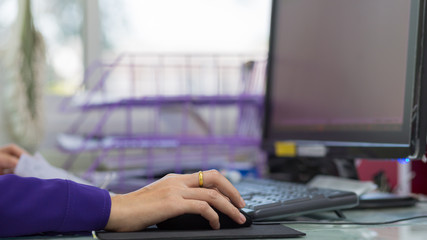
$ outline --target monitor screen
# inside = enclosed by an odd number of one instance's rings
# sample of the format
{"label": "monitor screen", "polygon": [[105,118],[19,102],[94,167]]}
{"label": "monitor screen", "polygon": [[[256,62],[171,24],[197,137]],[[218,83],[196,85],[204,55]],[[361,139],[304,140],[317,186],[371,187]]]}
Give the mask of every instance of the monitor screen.
{"label": "monitor screen", "polygon": [[425,151],[425,119],[423,66],[424,0],[278,0],[273,2],[267,82],[266,111],[264,122],[264,143],[269,152],[281,156],[295,156],[371,158],[419,158]]}

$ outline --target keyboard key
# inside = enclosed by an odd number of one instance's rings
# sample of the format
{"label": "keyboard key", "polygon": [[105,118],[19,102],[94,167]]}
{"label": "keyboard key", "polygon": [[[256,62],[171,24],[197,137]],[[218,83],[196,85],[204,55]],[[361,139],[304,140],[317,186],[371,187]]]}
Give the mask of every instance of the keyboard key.
{"label": "keyboard key", "polygon": [[358,198],[356,194],[350,192],[340,191],[330,189],[312,188],[308,188],[306,185],[300,184],[263,179],[256,180],[252,179],[243,179],[241,183],[234,184],[242,196],[246,203],[245,211],[256,220],[272,218],[293,216],[329,210],[336,210],[356,206],[358,202]]}

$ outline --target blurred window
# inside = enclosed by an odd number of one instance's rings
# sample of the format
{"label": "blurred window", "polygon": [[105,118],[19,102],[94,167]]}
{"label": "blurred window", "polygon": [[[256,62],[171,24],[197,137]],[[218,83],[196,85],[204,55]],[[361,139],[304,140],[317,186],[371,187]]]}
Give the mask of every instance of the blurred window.
{"label": "blurred window", "polygon": [[84,68],[82,60],[84,55],[83,51],[82,32],[82,28],[84,21],[83,6],[84,0],[32,0],[32,6],[34,21],[37,28],[42,34],[44,38],[46,46],[47,67],[46,70],[46,85],[50,93],[61,94],[70,94],[74,92],[77,87],[81,84]]}
{"label": "blurred window", "polygon": [[[75,92],[76,88],[81,84],[85,67],[94,59],[114,57],[123,52],[176,53],[190,54],[195,53],[267,53],[271,2],[267,0],[122,0],[93,0],[89,1],[81,0],[32,0],[32,6],[34,21],[37,28],[42,34],[45,41],[47,52],[46,86],[50,93],[66,95]],[[12,24],[16,18],[19,6],[16,0],[0,0],[0,55],[2,47],[5,43]]]}
{"label": "blurred window", "polygon": [[16,0],[0,0],[0,50],[4,48],[4,46],[8,40],[8,36],[10,35],[11,27],[14,22],[16,19],[18,12],[18,4]]}
{"label": "blurred window", "polygon": [[114,0],[99,0],[103,40],[102,49],[103,54],[131,51],[166,52],[179,52],[190,53],[195,52],[240,53],[267,52],[271,2],[266,0],[139,0],[123,0],[119,2]]}
{"label": "blurred window", "polygon": [[[264,0],[122,0],[118,2],[113,0],[99,0],[99,10],[101,29],[101,45],[98,50],[99,54],[105,59],[115,58],[122,53],[141,53],[162,54],[161,59],[153,57],[153,63],[144,63],[155,71],[152,75],[141,67],[130,75],[139,80],[143,80],[141,84],[134,84],[134,92],[144,92],[144,96],[154,94],[167,95],[175,93],[181,93],[208,94],[206,92],[224,94],[235,93],[243,90],[239,82],[241,76],[235,63],[242,64],[241,60],[229,58],[220,62],[219,58],[207,58],[187,57],[194,55],[220,55],[237,56],[253,54],[263,56],[267,54],[268,48],[271,1]],[[109,78],[120,85],[106,83],[115,92],[129,88],[123,80],[124,74],[110,74]],[[148,59],[141,60],[137,58],[131,59],[131,64],[140,64]],[[173,58],[167,57],[174,54],[181,54],[182,58]],[[187,66],[186,69],[172,68],[173,64],[180,66]],[[152,89],[151,94],[146,91]]]}

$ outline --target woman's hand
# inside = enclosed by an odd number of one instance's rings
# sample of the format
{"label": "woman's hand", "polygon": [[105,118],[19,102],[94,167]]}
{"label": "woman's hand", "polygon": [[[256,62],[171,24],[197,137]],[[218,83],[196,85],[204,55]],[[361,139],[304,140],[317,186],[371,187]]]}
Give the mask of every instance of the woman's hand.
{"label": "woman's hand", "polygon": [[12,144],[11,144],[4,147],[0,147],[0,175],[3,174],[8,173],[12,173],[14,168],[15,168],[21,155],[26,152],[26,151],[16,145]]}
{"label": "woman's hand", "polygon": [[211,208],[214,207],[228,216],[238,223],[243,224],[246,220],[244,216],[239,212],[238,208],[244,207],[245,203],[239,193],[229,181],[216,170],[203,171],[203,188],[199,187],[199,173],[179,175],[180,174],[170,174],[155,182],[147,186],[129,194],[113,196],[110,217],[105,229],[113,231],[137,231],[158,223],[173,217],[185,214],[198,214],[207,219],[213,229],[219,229],[220,227],[218,214]]}

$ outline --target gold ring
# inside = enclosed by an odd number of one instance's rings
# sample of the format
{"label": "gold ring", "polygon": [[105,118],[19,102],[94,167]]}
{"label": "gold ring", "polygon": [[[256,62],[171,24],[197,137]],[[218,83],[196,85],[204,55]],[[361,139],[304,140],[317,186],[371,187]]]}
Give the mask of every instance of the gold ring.
{"label": "gold ring", "polygon": [[201,171],[199,171],[198,176],[199,183],[199,187],[203,187],[203,182],[204,184],[203,179],[203,172]]}

